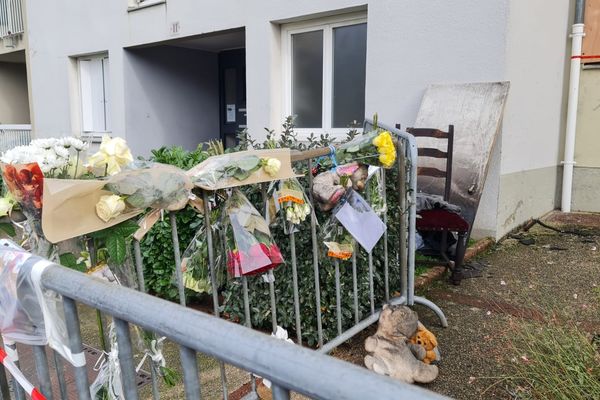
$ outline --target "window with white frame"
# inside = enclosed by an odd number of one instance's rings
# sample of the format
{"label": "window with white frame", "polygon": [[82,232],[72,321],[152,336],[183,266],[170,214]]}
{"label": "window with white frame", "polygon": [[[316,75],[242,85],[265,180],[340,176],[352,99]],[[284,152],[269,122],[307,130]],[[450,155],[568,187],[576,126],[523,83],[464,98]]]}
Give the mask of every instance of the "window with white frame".
{"label": "window with white frame", "polygon": [[79,79],[82,129],[86,133],[96,133],[111,132],[111,127],[110,108],[109,61],[108,54],[98,55],[78,58]]}
{"label": "window with white frame", "polygon": [[353,15],[312,22],[284,25],[282,31],[284,78],[284,115],[294,115],[297,129],[302,133],[325,131],[335,133],[347,132],[348,127],[363,123],[365,111],[365,91],[367,28],[366,17]]}

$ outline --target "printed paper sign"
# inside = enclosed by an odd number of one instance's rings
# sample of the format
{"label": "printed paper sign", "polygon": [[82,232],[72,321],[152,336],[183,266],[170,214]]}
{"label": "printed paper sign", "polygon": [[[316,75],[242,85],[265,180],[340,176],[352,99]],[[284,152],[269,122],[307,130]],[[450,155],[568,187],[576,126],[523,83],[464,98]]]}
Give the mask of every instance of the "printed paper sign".
{"label": "printed paper sign", "polygon": [[371,253],[374,247],[386,230],[386,226],[369,205],[357,192],[350,190],[346,198],[346,201],[335,215],[338,220],[344,227],[367,252]]}

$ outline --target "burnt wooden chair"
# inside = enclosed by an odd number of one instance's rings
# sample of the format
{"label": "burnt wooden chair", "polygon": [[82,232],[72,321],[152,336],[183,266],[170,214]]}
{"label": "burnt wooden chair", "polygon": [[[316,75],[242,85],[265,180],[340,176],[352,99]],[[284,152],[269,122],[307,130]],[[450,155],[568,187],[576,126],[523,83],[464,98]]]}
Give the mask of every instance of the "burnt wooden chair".
{"label": "burnt wooden chair", "polygon": [[[416,225],[417,231],[434,232],[441,232],[441,243],[438,254],[444,261],[446,265],[451,271],[451,282],[458,285],[462,276],[458,273],[463,262],[466,249],[469,226],[468,222],[458,214],[443,209],[419,210]],[[418,156],[442,159],[446,160],[445,171],[432,167],[417,167],[417,176],[425,176],[433,178],[445,179],[443,197],[444,201],[451,202],[452,164],[454,133],[454,126],[449,124],[448,131],[442,131],[438,129],[424,128],[406,128],[407,132],[418,138],[423,137],[439,139],[447,141],[446,152],[437,148],[418,147]],[[450,260],[448,256],[448,232],[456,232],[457,240],[454,260]],[[400,128],[399,123],[395,127]]]}

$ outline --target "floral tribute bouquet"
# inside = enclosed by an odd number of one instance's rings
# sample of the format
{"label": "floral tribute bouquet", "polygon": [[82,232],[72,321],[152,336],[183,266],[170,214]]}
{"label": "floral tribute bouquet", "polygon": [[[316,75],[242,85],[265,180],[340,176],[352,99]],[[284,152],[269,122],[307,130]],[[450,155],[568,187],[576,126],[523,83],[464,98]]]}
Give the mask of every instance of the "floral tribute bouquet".
{"label": "floral tribute bouquet", "polygon": [[[185,287],[198,293],[212,294],[213,290],[208,262],[208,246],[206,240],[206,232],[203,225],[195,235],[183,254],[181,263],[183,283]],[[226,281],[227,273],[223,267],[223,251],[219,251],[224,245],[222,238],[222,230],[220,224],[213,224],[214,233],[213,238],[213,244],[217,250],[215,254],[214,265],[216,269],[216,275],[217,291]]]}
{"label": "floral tribute bouquet", "polygon": [[226,265],[231,277],[239,277],[243,275],[253,275],[262,273],[275,268],[284,262],[282,255],[278,246],[273,242],[267,222],[239,190],[234,190],[224,206],[224,216],[228,219],[229,225],[227,235]]}
{"label": "floral tribute bouquet", "polygon": [[265,150],[254,150],[229,153],[211,157],[188,171],[194,184],[204,189],[213,191],[219,189],[229,188],[244,185],[290,178],[295,176],[291,166],[290,149],[267,149]]}
{"label": "floral tribute bouquet", "polygon": [[73,137],[40,139],[34,140],[29,145],[16,147],[5,152],[0,159],[3,180],[10,195],[19,205],[27,219],[27,224],[22,226],[29,243],[29,248],[38,255],[48,256],[51,248],[44,237],[41,225],[43,198],[43,186],[45,177],[63,178],[80,176],[85,170],[82,164],[82,155],[87,149],[88,145],[79,139]]}
{"label": "floral tribute bouquet", "polygon": [[292,178],[279,181],[273,184],[269,191],[273,193],[269,200],[268,215],[268,223],[275,224],[275,216],[278,211],[282,212],[282,216],[287,223],[284,223],[284,231],[288,234],[288,224],[294,226],[304,222],[311,213],[312,207],[309,199],[297,178]]}
{"label": "floral tribute bouquet", "polygon": [[364,134],[346,143],[339,146],[336,150],[336,157],[339,163],[348,163],[352,161],[357,161],[363,164],[377,166],[381,166],[385,168],[391,168],[396,160],[396,149],[390,131],[380,131],[376,130]]}

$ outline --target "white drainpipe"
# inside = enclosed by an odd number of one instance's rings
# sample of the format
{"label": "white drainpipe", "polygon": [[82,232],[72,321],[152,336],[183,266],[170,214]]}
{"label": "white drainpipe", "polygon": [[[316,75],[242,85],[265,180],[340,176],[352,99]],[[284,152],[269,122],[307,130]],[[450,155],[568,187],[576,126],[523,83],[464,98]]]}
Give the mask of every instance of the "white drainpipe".
{"label": "white drainpipe", "polygon": [[561,208],[562,212],[571,212],[571,206],[574,160],[576,128],[581,64],[582,41],[584,34],[584,27],[583,18],[584,14],[585,0],[577,0],[576,5],[575,20],[572,29],[572,44],[571,59],[570,78],[566,127],[565,143],[564,150],[562,191]]}

